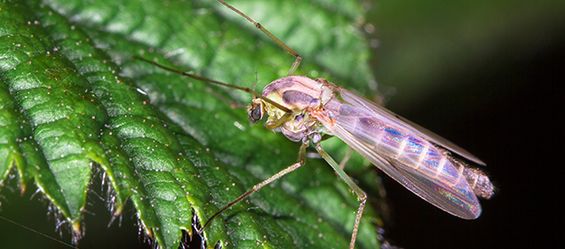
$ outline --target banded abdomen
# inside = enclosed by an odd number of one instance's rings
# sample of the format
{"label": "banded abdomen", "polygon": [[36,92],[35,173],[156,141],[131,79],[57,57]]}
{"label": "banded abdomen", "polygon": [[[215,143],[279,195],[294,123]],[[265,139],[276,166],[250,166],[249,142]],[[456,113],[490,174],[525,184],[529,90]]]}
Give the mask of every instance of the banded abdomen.
{"label": "banded abdomen", "polygon": [[364,109],[346,104],[340,104],[337,111],[336,120],[341,124],[348,124],[347,130],[357,137],[362,139],[365,143],[387,158],[398,161],[429,177],[436,178],[451,185],[456,185],[461,178],[463,167],[453,163],[452,159],[432,143],[421,138],[397,125],[392,120],[388,120],[384,117],[380,117],[373,113],[367,113]]}

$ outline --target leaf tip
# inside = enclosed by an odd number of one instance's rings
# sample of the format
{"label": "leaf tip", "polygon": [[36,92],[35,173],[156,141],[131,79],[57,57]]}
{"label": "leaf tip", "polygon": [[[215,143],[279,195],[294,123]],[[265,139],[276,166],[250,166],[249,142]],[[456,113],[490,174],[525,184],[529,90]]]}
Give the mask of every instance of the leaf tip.
{"label": "leaf tip", "polygon": [[155,239],[155,237],[154,233],[152,229],[148,227],[146,227],[145,232],[147,236],[151,239]]}
{"label": "leaf tip", "polygon": [[25,193],[27,189],[27,186],[22,180],[19,185],[20,195],[23,196],[24,196]]}
{"label": "leaf tip", "polygon": [[119,204],[118,206],[117,204],[113,213],[114,218],[115,217],[117,217],[121,216],[121,215],[123,211],[123,205]]}
{"label": "leaf tip", "polygon": [[83,234],[81,232],[81,226],[80,221],[73,221],[72,224],[72,230],[74,235],[79,235]]}

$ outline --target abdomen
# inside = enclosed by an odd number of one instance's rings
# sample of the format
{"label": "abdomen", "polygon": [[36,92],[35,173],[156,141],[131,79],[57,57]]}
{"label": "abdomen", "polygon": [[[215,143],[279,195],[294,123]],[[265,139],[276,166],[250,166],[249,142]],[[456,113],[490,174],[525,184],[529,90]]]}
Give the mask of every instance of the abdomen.
{"label": "abdomen", "polygon": [[358,108],[352,105],[337,103],[328,105],[330,112],[333,108],[334,115],[338,123],[348,125],[343,125],[352,135],[360,139],[385,158],[398,161],[420,173],[432,178],[436,178],[441,181],[455,185],[459,180],[462,173],[462,166],[457,165],[440,149],[430,142],[420,137],[405,130],[393,121],[386,118],[380,118],[373,113],[368,113],[362,108]]}

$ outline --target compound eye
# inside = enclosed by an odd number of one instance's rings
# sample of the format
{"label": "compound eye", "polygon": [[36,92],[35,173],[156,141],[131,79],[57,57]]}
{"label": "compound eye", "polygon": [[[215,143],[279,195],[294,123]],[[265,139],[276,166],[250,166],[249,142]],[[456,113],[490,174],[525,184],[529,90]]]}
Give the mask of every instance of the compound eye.
{"label": "compound eye", "polygon": [[254,123],[260,120],[261,120],[262,116],[262,112],[261,107],[260,105],[257,105],[253,107],[252,108],[249,112],[249,117],[250,121]]}

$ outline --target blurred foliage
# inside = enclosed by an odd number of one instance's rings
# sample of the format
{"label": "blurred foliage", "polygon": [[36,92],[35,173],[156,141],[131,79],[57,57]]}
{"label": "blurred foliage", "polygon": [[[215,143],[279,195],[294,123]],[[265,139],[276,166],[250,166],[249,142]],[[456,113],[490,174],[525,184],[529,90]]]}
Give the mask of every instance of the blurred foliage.
{"label": "blurred foliage", "polygon": [[375,1],[369,20],[376,28],[374,36],[377,40],[378,47],[374,62],[375,73],[380,84],[394,89],[387,95],[396,109],[410,110],[412,105],[431,95],[440,88],[461,86],[460,81],[444,82],[453,75],[459,75],[475,71],[486,73],[490,70],[519,57],[528,58],[540,53],[550,45],[565,40],[565,2],[556,0],[545,0],[533,2],[504,0],[494,1],[484,0],[472,1],[458,0],[450,1],[430,0],[426,1],[406,0],[401,1],[387,0]]}

